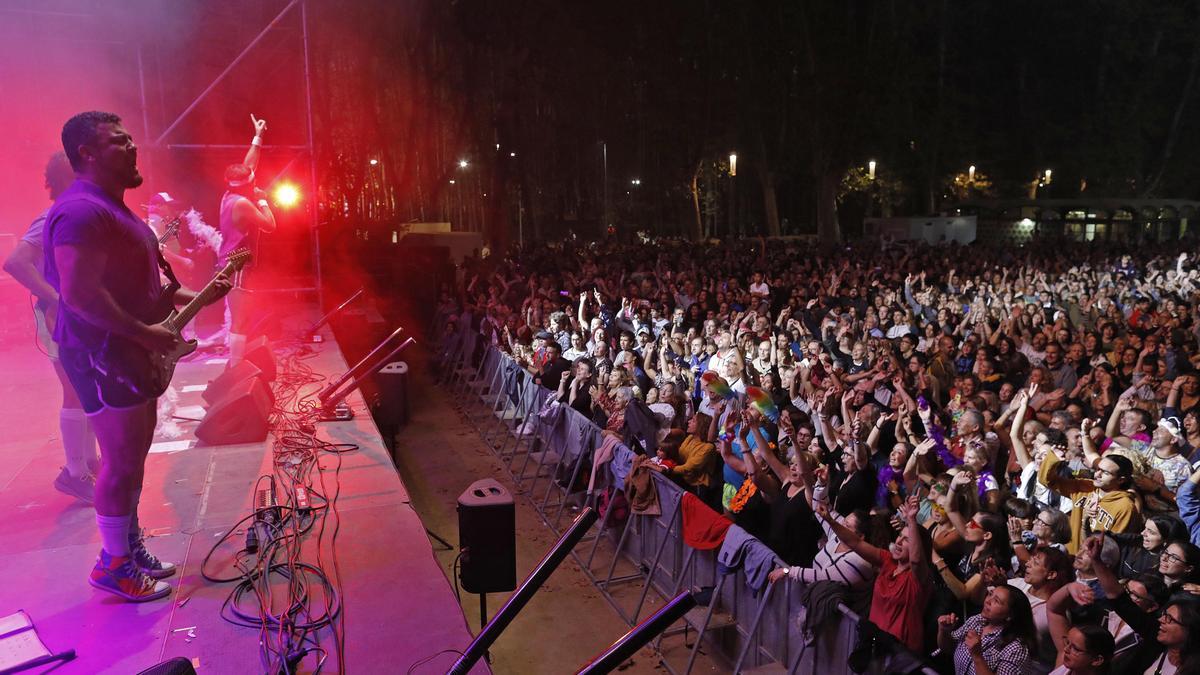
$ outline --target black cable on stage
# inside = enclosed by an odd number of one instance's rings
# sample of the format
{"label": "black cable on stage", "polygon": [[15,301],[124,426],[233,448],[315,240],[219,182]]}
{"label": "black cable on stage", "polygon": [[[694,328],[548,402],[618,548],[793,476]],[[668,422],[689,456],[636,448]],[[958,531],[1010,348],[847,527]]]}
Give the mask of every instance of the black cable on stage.
{"label": "black cable on stage", "polygon": [[[314,396],[326,379],[304,362],[317,355],[308,344],[293,338],[282,344],[278,372],[272,387],[276,398],[269,416],[272,441],[272,472],[256,479],[254,493],[267,481],[279,503],[257,508],[236,522],[217,539],[202,561],[201,574],[209,582],[235,584],[219,610],[222,618],[235,625],[260,629],[260,666],[271,675],[296,672],[300,662],[311,654],[318,659],[311,672],[320,673],[333,653],[340,669],[344,669],[345,608],[340,591],[341,577],[336,545],[341,526],[337,503],[340,490],[341,455],[360,449],[355,443],[336,443],[316,437],[320,408]],[[243,532],[251,535],[246,546],[238,546],[229,563],[237,575],[208,570],[215,553]],[[323,551],[330,512],[336,520],[328,531],[333,575],[324,568]],[[332,485],[328,485],[320,458],[326,454],[335,456]],[[316,561],[302,559],[304,543],[315,536]],[[327,629],[335,645],[333,651],[321,645],[321,635]],[[296,503],[296,493],[302,487],[308,494],[307,506]],[[324,602],[314,600],[319,593]]]}

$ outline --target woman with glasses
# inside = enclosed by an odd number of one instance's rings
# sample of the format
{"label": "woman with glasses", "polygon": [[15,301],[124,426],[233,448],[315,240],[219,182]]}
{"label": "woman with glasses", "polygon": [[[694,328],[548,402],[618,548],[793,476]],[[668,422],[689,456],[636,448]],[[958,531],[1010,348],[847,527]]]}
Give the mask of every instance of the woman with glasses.
{"label": "woman with glasses", "polygon": [[1031,671],[1031,655],[1036,649],[1035,625],[1029,602],[1025,594],[1007,585],[1000,585],[991,589],[985,598],[981,612],[969,618],[957,629],[952,628],[958,619],[953,613],[939,617],[938,646],[944,653],[954,646],[953,659],[956,675],[1023,675]]}
{"label": "woman with glasses", "polygon": [[1154,635],[1143,635],[1143,641],[1116,662],[1116,671],[1133,675],[1193,675],[1200,671],[1200,600],[1190,595],[1182,594],[1171,597],[1159,618]]}
{"label": "woman with glasses", "polygon": [[1106,675],[1112,671],[1112,662],[1115,648],[1113,635],[1101,626],[1085,624],[1071,628],[1064,643],[1061,666],[1052,671],[1049,675]]}
{"label": "woman with glasses", "polygon": [[1070,517],[1065,513],[1056,509],[1049,508],[1041,511],[1035,516],[1028,531],[1022,530],[1020,522],[1010,517],[1008,523],[1010,541],[1016,558],[1022,564],[1027,564],[1032,555],[1046,548],[1057,548],[1062,551],[1066,552],[1066,545],[1071,539]]}
{"label": "woman with glasses", "polygon": [[1200,582],[1200,548],[1185,540],[1176,540],[1167,545],[1160,556],[1158,568],[1168,586],[1173,590],[1179,590],[1182,584],[1192,584]]}
{"label": "woman with glasses", "polygon": [[1169,542],[1188,539],[1188,531],[1183,522],[1174,516],[1163,514],[1158,514],[1148,518],[1140,533],[1115,533],[1111,535],[1121,548],[1121,563],[1117,572],[1121,578],[1133,578],[1144,572],[1158,569],[1161,556]]}
{"label": "woman with glasses", "polygon": [[[1006,524],[1003,516],[985,511],[979,511],[969,516],[958,511],[956,501],[948,495],[942,498],[941,505],[954,525],[972,550],[962,558],[957,566],[952,568],[935,552],[933,559],[935,570],[956,598],[968,608],[978,608],[985,598],[986,591],[985,572],[994,567],[1007,575],[1011,570],[1012,551],[1008,543]],[[974,485],[976,479],[969,472],[959,471],[951,482],[951,494],[962,485]]]}

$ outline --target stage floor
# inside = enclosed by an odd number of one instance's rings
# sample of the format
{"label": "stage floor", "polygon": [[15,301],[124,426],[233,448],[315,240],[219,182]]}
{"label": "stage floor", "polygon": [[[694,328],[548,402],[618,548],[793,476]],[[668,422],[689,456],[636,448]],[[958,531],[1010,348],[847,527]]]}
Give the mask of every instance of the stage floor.
{"label": "stage floor", "polygon": [[[191,433],[195,422],[179,422],[183,436],[156,444],[147,462],[140,520],[152,537],[148,546],[161,558],[178,563],[181,572],[168,580],[173,589],[169,599],[135,606],[89,587],[86,578],[100,547],[92,510],[51,487],[63,460],[58,434],[59,389],[52,368],[30,340],[10,340],[0,353],[0,503],[0,617],[23,608],[30,616],[50,651],[76,650],[78,657],[69,663],[30,672],[89,673],[135,673],[170,657],[192,658],[201,673],[259,673],[259,630],[234,626],[221,619],[218,612],[232,587],[203,581],[198,567],[219,536],[249,512],[255,479],[271,470],[268,444],[199,447]],[[341,525],[336,544],[345,617],[345,667],[326,667],[324,672],[399,673],[444,649],[465,649],[471,639],[464,616],[370,415],[361,412],[352,422],[322,423],[317,435],[332,442],[357,443],[360,450],[341,456],[339,509]],[[223,361],[215,359],[181,364],[172,386],[180,392],[177,415],[198,417],[202,386],[222,371]],[[347,368],[328,330],[318,355],[305,363],[329,377]],[[456,660],[454,654],[442,654],[412,672],[443,673]],[[321,461],[330,492],[337,458],[325,454]],[[326,570],[332,571],[329,531],[323,553]],[[312,672],[317,660],[306,657],[300,672]],[[333,648],[328,628],[320,635],[323,647]],[[217,553],[209,573],[230,556]],[[348,401],[363,410],[357,392]],[[488,672],[482,663],[471,672]]]}

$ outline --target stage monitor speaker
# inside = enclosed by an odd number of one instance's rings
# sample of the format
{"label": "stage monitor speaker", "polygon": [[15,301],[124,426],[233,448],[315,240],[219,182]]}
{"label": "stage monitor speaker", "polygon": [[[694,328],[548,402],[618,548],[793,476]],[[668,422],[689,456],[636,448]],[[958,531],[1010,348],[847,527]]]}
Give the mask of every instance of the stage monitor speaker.
{"label": "stage monitor speaker", "polygon": [[409,417],[409,407],[408,378],[409,368],[407,363],[403,361],[397,361],[388,364],[377,373],[375,377],[378,388],[378,394],[375,409],[377,419],[381,425],[397,428],[407,424]]}
{"label": "stage monitor speaker", "polygon": [[266,439],[268,432],[268,420],[272,407],[269,388],[261,378],[256,376],[244,380],[231,387],[228,393],[211,406],[195,431],[197,439],[208,445],[220,445],[261,442]]}
{"label": "stage monitor speaker", "polygon": [[138,675],[198,675],[191,660],[185,657],[176,657],[139,672]]}
{"label": "stage monitor speaker", "polygon": [[276,363],[270,342],[266,337],[260,337],[246,341],[244,360],[252,362],[261,370],[263,378],[268,382],[274,382],[277,372]]}
{"label": "stage monitor speaker", "polygon": [[219,375],[209,382],[202,395],[203,400],[210,405],[224,397],[232,387],[246,379],[262,375],[262,371],[255,363],[244,360],[233,366],[228,367]]}
{"label": "stage monitor speaker", "polygon": [[460,574],[463,589],[472,593],[508,592],[516,589],[515,508],[513,498],[507,489],[495,480],[488,478],[474,482],[458,499],[459,535],[460,548],[462,552]]}

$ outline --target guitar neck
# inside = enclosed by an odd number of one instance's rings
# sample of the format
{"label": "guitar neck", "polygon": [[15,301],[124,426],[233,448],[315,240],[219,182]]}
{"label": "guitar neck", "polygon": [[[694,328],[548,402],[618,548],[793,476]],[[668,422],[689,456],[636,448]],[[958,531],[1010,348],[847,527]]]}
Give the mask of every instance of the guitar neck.
{"label": "guitar neck", "polygon": [[176,314],[167,321],[168,328],[177,333],[192,320],[201,309],[209,304],[217,297],[216,276],[225,275],[232,278],[239,266],[233,262],[228,262],[224,267],[202,290],[197,293],[195,298],[178,310]]}

